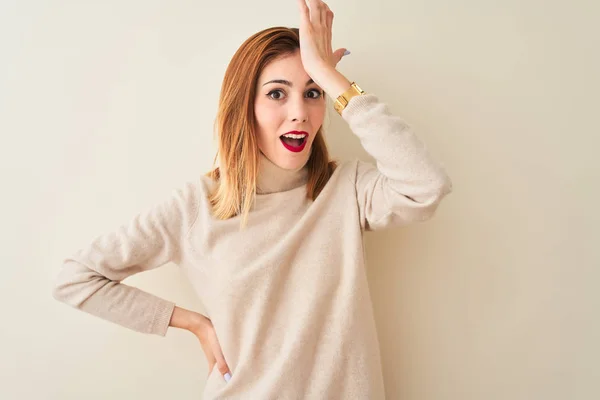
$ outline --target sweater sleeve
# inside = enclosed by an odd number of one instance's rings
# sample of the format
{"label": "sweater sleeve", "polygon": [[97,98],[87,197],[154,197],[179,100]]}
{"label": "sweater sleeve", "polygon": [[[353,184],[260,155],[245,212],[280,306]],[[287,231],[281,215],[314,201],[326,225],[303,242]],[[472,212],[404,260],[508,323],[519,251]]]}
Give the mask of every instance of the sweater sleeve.
{"label": "sweater sleeve", "polygon": [[452,183],[441,164],[432,158],[423,142],[418,138],[407,123],[399,117],[392,114],[385,103],[379,101],[376,95],[369,94],[353,97],[342,112],[343,119],[347,121],[354,134],[358,136],[364,149],[375,159],[377,166],[357,159],[354,180],[361,228],[370,231],[406,225],[412,222],[423,221],[432,217],[442,198],[452,191]]}
{"label": "sweater sleeve", "polygon": [[185,238],[197,215],[197,197],[193,183],[187,183],[184,187],[174,190],[168,198],[135,216],[132,220],[113,231],[97,237],[88,245],[65,259],[53,289],[53,298],[88,313],[139,332],[165,336],[175,304],[171,302],[134,287],[121,283],[126,278],[134,274],[159,267],[169,262],[179,263],[182,253],[182,248]]}

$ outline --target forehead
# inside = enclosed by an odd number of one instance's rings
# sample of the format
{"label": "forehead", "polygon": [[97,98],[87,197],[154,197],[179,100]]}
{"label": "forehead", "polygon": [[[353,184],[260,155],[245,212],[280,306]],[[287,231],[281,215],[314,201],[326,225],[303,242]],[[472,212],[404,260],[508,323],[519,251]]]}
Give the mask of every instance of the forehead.
{"label": "forehead", "polygon": [[273,79],[285,79],[295,83],[298,82],[303,86],[310,77],[304,69],[301,59],[300,53],[297,52],[292,55],[288,55],[274,60],[265,66],[259,78],[259,85],[262,85],[263,83]]}

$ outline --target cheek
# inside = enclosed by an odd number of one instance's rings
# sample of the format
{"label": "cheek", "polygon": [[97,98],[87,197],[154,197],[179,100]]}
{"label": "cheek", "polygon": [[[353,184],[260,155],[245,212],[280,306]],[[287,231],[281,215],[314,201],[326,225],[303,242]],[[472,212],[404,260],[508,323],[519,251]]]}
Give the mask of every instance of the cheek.
{"label": "cheek", "polygon": [[323,104],[312,108],[311,111],[311,119],[314,129],[318,129],[323,123],[326,110],[326,106],[327,105]]}
{"label": "cheek", "polygon": [[267,149],[273,147],[273,141],[276,137],[281,125],[280,118],[280,111],[271,106],[256,104],[255,109],[256,131],[259,148],[264,152]]}
{"label": "cheek", "polygon": [[281,118],[281,112],[280,108],[274,107],[270,105],[266,104],[256,104],[254,111],[257,124],[261,130],[266,134],[268,133],[277,127]]}

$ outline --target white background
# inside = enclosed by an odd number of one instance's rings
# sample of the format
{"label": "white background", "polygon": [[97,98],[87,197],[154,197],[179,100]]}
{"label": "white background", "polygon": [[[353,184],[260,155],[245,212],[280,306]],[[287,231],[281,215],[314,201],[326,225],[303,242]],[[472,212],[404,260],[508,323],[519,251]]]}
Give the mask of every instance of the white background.
{"label": "white background", "polygon": [[[335,17],[333,47],[346,47],[352,52],[337,67],[346,76],[387,103],[393,112],[405,118],[449,171],[455,191],[445,199],[432,221],[404,229],[367,234],[369,276],[381,342],[387,398],[409,400],[532,400],[596,399],[600,397],[599,249],[599,164],[600,8],[591,1],[444,1],[330,0]],[[137,333],[72,309],[52,299],[51,290],[62,260],[96,235],[112,229],[210,167],[216,150],[212,132],[221,82],[230,57],[248,36],[271,25],[298,26],[299,19],[295,0],[217,1],[58,1],[24,0],[0,3],[0,168],[3,265],[0,283],[0,398],[5,399],[199,399],[208,368],[196,337],[172,328],[165,338]],[[175,265],[132,277],[126,281],[196,311],[203,307]],[[326,137],[333,157],[371,160],[330,104]]]}

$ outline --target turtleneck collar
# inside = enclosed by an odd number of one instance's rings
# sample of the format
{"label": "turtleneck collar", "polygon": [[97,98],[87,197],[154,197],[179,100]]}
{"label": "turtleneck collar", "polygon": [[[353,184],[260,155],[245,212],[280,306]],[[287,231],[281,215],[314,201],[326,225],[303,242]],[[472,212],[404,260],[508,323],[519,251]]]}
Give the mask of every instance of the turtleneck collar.
{"label": "turtleneck collar", "polygon": [[306,184],[308,177],[308,163],[298,169],[290,170],[279,167],[269,159],[259,149],[259,170],[257,180],[257,194],[266,194],[287,191]]}

